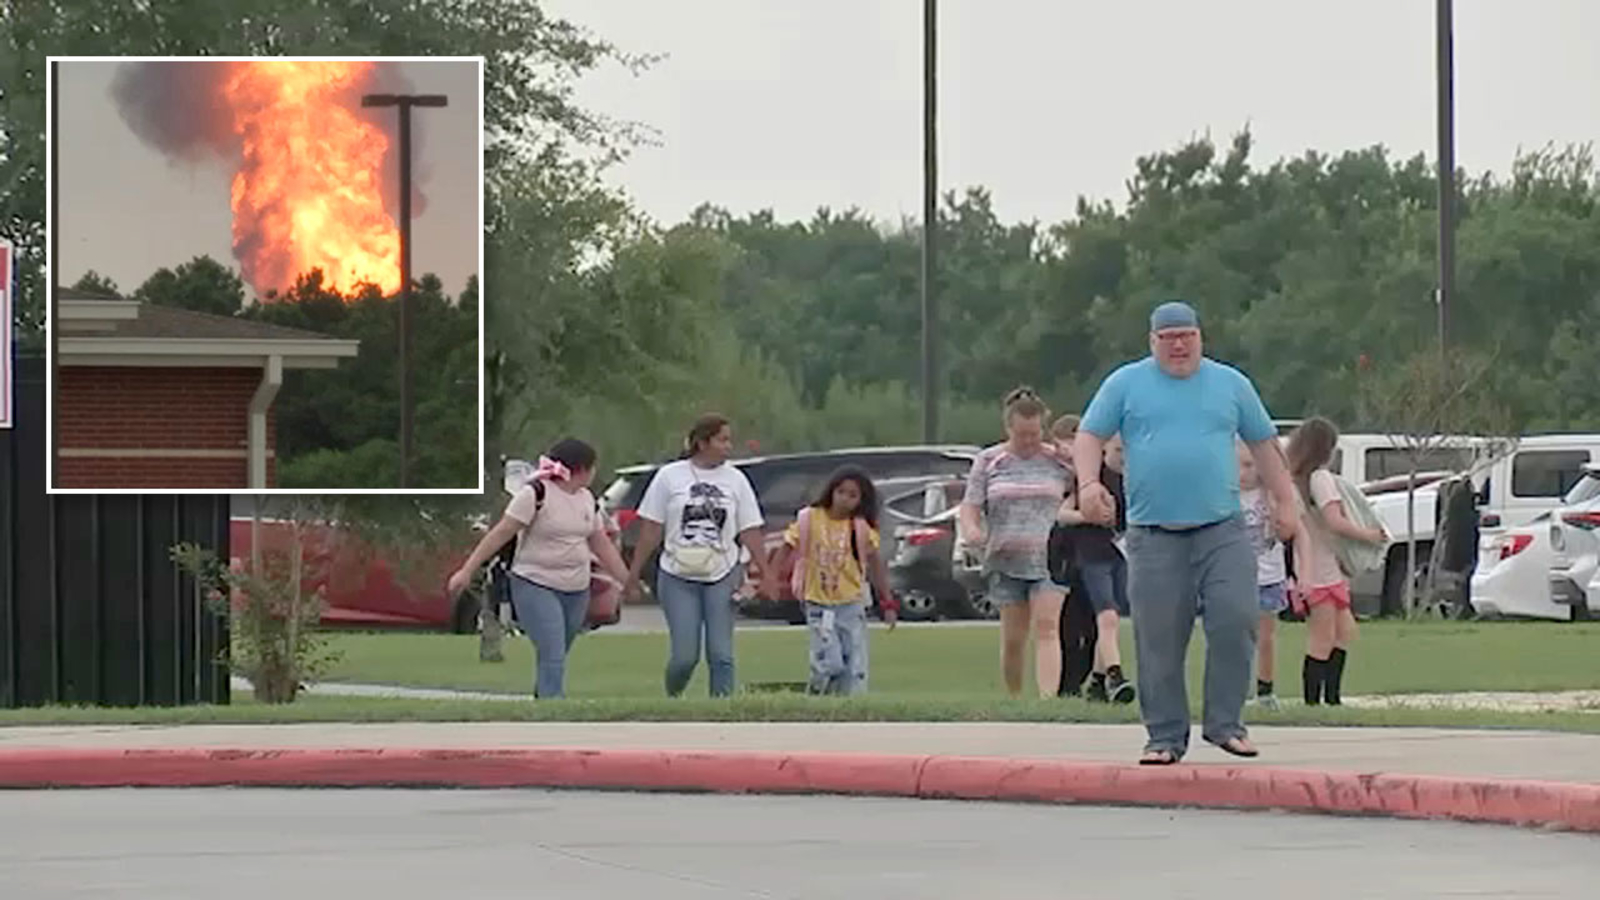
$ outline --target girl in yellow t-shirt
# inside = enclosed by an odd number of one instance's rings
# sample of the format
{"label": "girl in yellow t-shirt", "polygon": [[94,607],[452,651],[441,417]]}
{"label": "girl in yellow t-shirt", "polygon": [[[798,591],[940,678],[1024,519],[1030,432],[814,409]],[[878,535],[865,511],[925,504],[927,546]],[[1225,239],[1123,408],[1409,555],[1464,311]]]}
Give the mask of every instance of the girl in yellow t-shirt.
{"label": "girl in yellow t-shirt", "polygon": [[866,691],[868,670],[868,604],[864,587],[869,578],[885,621],[893,628],[899,608],[890,588],[887,570],[879,552],[877,493],[868,475],[859,469],[845,468],[833,474],[819,498],[803,510],[785,533],[785,544],[774,564],[778,571],[793,559],[792,591],[804,605],[809,632],[810,693],[851,694]]}

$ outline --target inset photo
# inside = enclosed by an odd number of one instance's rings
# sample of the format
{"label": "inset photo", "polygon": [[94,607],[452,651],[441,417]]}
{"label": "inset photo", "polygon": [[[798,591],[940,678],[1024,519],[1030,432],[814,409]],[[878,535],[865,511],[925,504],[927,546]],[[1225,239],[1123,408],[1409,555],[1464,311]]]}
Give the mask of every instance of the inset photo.
{"label": "inset photo", "polygon": [[48,490],[52,493],[479,493],[482,489],[483,62],[481,58],[60,58],[51,58],[47,230],[54,281],[49,310]]}

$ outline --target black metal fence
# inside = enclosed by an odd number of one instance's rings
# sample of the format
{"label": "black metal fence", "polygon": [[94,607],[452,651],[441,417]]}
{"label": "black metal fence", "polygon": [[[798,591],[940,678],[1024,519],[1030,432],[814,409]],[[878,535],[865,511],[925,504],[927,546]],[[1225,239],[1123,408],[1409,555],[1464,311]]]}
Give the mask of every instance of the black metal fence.
{"label": "black metal fence", "polygon": [[221,559],[228,559],[229,497],[204,495],[116,495],[48,496],[45,492],[45,391],[43,358],[18,360],[14,428],[0,432],[0,707],[38,706],[51,703],[132,706],[229,702],[229,674],[223,654],[228,645],[227,619],[211,611],[196,595],[193,581],[170,561],[170,549],[180,541],[212,547]]}

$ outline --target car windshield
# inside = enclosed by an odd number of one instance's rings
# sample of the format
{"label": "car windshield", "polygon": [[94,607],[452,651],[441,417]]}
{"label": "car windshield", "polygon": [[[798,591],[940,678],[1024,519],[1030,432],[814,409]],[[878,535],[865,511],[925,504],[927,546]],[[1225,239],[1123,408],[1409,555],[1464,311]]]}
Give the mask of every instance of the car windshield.
{"label": "car windshield", "polygon": [[1584,477],[1578,481],[1563,499],[1563,505],[1570,506],[1586,503],[1600,496],[1600,471],[1590,470],[1585,472]]}
{"label": "car windshield", "polygon": [[1473,448],[1441,446],[1424,448],[1384,447],[1368,449],[1365,454],[1365,480],[1371,482],[1409,473],[1414,465],[1417,472],[1436,471],[1456,472],[1471,468],[1474,456]]}

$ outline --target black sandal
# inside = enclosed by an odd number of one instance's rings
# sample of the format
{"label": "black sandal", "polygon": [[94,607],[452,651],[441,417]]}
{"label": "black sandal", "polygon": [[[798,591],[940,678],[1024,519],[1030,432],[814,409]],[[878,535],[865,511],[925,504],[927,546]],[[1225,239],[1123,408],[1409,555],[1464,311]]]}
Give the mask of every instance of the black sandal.
{"label": "black sandal", "polygon": [[1227,753],[1237,757],[1246,758],[1254,758],[1259,756],[1259,748],[1244,743],[1246,739],[1242,737],[1232,737],[1219,742],[1211,742],[1215,746]]}
{"label": "black sandal", "polygon": [[1180,758],[1175,751],[1168,749],[1153,749],[1146,751],[1139,760],[1139,765],[1146,766],[1168,766],[1176,764]]}

